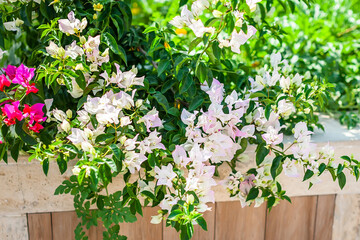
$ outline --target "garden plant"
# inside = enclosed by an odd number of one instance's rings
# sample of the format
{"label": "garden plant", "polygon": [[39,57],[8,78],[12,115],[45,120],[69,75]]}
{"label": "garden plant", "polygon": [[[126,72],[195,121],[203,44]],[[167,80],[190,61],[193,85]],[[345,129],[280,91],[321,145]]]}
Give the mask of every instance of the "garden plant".
{"label": "garden plant", "polygon": [[[318,68],[306,66],[315,60],[296,52],[299,61],[294,61],[292,53],[291,29],[286,29],[286,22],[273,19],[294,18],[297,11],[312,11],[314,4],[306,0],[299,1],[261,0],[132,1],[98,0],[91,1],[75,0],[46,0],[28,1],[0,0],[0,129],[0,159],[6,162],[19,159],[19,154],[27,154],[30,161],[39,161],[46,175],[51,164],[57,164],[61,175],[71,166],[72,176],[56,189],[55,194],[71,194],[74,198],[74,207],[81,222],[75,230],[77,239],[86,239],[84,229],[101,223],[105,228],[104,239],[127,239],[119,234],[121,222],[135,222],[145,206],[161,207],[157,215],[153,216],[151,222],[157,224],[165,221],[167,226],[176,228],[181,239],[191,239],[196,223],[206,230],[207,226],[202,214],[212,209],[207,205],[215,201],[213,187],[221,184],[233,198],[239,199],[242,207],[265,204],[270,209],[284,200],[290,201],[278,177],[282,173],[289,177],[301,177],[309,187],[318,182],[320,174],[330,174],[342,189],[346,183],[345,170],[359,179],[359,162],[350,156],[342,156],[341,163],[335,162],[333,147],[327,145],[320,150],[310,141],[314,130],[322,127],[316,113],[326,108],[332,89],[338,88],[341,94],[347,89],[342,85],[337,86]],[[253,167],[245,171],[238,166],[246,158],[244,152],[254,148]],[[121,178],[124,184],[114,192],[107,190],[115,178]],[[230,174],[222,176],[218,168],[226,168]]]}

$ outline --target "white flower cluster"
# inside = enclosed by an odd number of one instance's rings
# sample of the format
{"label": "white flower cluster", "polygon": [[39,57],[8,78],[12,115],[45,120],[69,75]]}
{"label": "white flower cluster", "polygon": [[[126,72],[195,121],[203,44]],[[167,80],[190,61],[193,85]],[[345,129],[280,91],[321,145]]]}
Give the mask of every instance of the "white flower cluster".
{"label": "white flower cluster", "polygon": [[[99,48],[100,42],[100,35],[93,37],[89,36],[87,40],[79,34],[87,27],[87,21],[84,17],[82,21],[75,18],[74,12],[70,12],[68,15],[68,19],[62,19],[58,20],[60,30],[65,33],[70,35],[75,34],[80,38],[80,47],[75,40],[69,46],[65,46],[65,50],[61,45],[60,47],[52,41],[50,41],[50,45],[46,47],[46,51],[54,58],[62,59],[66,59],[68,57],[74,60],[78,57],[82,57],[85,53],[86,59],[90,64],[90,71],[93,72],[98,71],[98,67],[105,63],[109,62],[109,51],[108,47],[104,52],[100,52]],[[76,66],[76,70],[84,70],[84,65],[83,67],[81,63]]]}
{"label": "white flower cluster", "polygon": [[[150,111],[137,122],[139,123],[144,122],[149,135],[140,140],[138,134],[131,138],[123,132],[125,128],[131,131],[134,130],[132,115],[126,114],[125,111],[131,111],[142,105],[134,101],[135,89],[130,94],[125,91],[134,85],[143,85],[143,77],[136,79],[137,70],[134,68],[128,72],[123,73],[119,73],[119,66],[117,66],[118,73],[113,75],[111,82],[118,85],[122,84],[121,88],[126,90],[115,93],[111,90],[100,97],[88,97],[81,110],[77,111],[76,119],[69,121],[72,117],[72,113],[65,113],[61,110],[55,109],[51,112],[53,119],[59,122],[59,134],[65,133],[69,141],[88,155],[89,159],[93,159],[97,157],[102,157],[96,148],[103,145],[105,143],[96,141],[97,137],[105,132],[107,127],[112,126],[116,132],[114,135],[114,143],[122,150],[125,155],[123,162],[123,167],[127,168],[130,173],[135,173],[136,170],[140,170],[140,166],[143,161],[147,160],[146,154],[152,153],[154,149],[166,149],[161,142],[161,137],[155,128],[162,127],[162,122],[158,116],[158,112],[154,109]],[[78,174],[81,168],[88,168],[89,166],[74,167],[74,174]],[[97,127],[94,127],[92,117],[96,118]]]}
{"label": "white flower cluster", "polygon": [[[219,44],[219,47],[230,47],[232,51],[236,53],[240,53],[240,46],[246,43],[247,40],[255,34],[257,30],[253,26],[249,25],[247,26],[247,30],[246,34],[243,30],[239,30],[234,29],[230,36],[226,36],[226,34],[222,31],[225,25],[220,23],[219,30],[212,26],[206,27],[200,17],[206,9],[212,10],[212,15],[216,18],[221,18],[222,22],[225,13],[215,9],[215,7],[219,1],[201,0],[195,0],[191,6],[191,10],[188,9],[187,5],[184,6],[182,10],[180,15],[173,18],[169,23],[176,27],[181,28],[188,27],[193,31],[196,37],[202,38],[206,32],[210,35],[209,38],[214,37],[218,38]],[[243,18],[244,12],[237,10],[232,10],[232,14],[236,20],[235,25],[237,27],[241,27],[243,23],[244,17]],[[256,7],[256,3],[262,0],[247,0],[246,2],[251,10],[251,11],[255,11]],[[221,1],[221,3],[227,10],[231,5],[231,1]],[[219,38],[218,35],[223,36]]]}

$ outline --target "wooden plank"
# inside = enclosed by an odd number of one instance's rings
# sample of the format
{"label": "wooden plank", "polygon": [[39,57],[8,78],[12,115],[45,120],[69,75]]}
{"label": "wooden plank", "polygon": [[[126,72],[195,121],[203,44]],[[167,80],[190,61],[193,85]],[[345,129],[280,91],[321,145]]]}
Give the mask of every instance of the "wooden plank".
{"label": "wooden plank", "polygon": [[335,205],[335,201],[336,195],[319,195],[318,198],[316,216],[314,239],[315,240],[331,240],[332,238],[332,232],[334,217]]}
{"label": "wooden plank", "polygon": [[[213,209],[204,213],[204,217],[207,223],[207,225],[208,231],[204,231],[199,225],[195,225],[194,228],[194,234],[192,240],[214,240],[215,226],[215,204],[209,204],[207,205]],[[163,221],[163,240],[176,240],[180,239],[179,236],[180,232],[176,232],[175,228],[170,227],[166,227],[165,221]]]}
{"label": "wooden plank", "polygon": [[160,209],[158,208],[145,207],[144,209],[143,207],[143,218],[139,215],[137,215],[138,220],[136,222],[132,223],[124,223],[120,224],[120,233],[128,237],[128,240],[161,240],[162,238],[162,224],[150,224],[151,216],[152,216],[159,214],[156,212]]}
{"label": "wooden plank", "polygon": [[283,201],[277,206],[272,209],[271,212],[267,213],[266,224],[266,231],[265,240],[280,240],[284,239],[299,240],[314,240],[315,218],[316,214],[317,196],[309,196],[307,197],[295,197],[291,198],[292,204],[286,201]]}
{"label": "wooden plank", "polygon": [[[52,213],[53,231],[53,240],[56,240],[75,239],[75,235],[74,231],[80,221],[75,211],[70,211],[68,212],[56,212]],[[88,237],[89,240],[98,240],[103,239],[103,232],[105,228],[102,226],[101,222],[99,222],[97,227],[93,226],[88,230],[84,227],[85,232]]]}
{"label": "wooden plank", "polygon": [[52,220],[53,236],[53,240],[66,240],[75,239],[75,235],[74,231],[76,227],[80,221],[77,217],[76,213],[73,211],[69,211],[71,212],[56,212],[52,213]]}
{"label": "wooden plank", "polygon": [[266,209],[265,203],[258,208],[250,207],[242,208],[239,201],[234,201],[232,202],[220,202],[216,203],[216,213],[215,220],[216,224],[215,229],[215,240],[241,240],[245,239],[258,240],[264,240],[265,229]]}
{"label": "wooden plank", "polygon": [[51,213],[35,213],[33,214],[28,214],[27,219],[28,217],[28,222],[29,240],[51,240],[52,238]]}

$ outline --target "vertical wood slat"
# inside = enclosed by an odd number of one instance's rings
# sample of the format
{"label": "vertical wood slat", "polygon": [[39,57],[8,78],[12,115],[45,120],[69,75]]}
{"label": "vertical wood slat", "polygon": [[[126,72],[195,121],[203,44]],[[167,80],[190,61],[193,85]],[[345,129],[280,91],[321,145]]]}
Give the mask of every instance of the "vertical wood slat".
{"label": "vertical wood slat", "polygon": [[291,239],[292,240],[314,240],[315,220],[316,216],[317,196],[310,196],[306,197],[292,197],[292,204],[285,201],[282,201],[279,205],[275,207],[267,214],[266,223],[266,232],[265,239],[268,240]]}
{"label": "vertical wood slat", "polygon": [[52,231],[51,218],[51,214],[49,213],[41,213],[37,214],[28,214],[27,216],[28,222],[29,240],[52,240]]}
{"label": "vertical wood slat", "polygon": [[[74,231],[80,221],[80,219],[78,219],[77,215],[74,211],[71,211],[67,212],[56,212],[52,213],[52,216],[53,240],[60,240],[75,239],[75,235]],[[93,226],[88,231],[84,226],[84,230],[89,240],[95,240],[102,239],[102,233],[104,229],[102,225],[99,223],[97,227]]]}
{"label": "vertical wood slat", "polygon": [[321,196],[318,196],[315,227],[314,240],[328,240],[332,239],[332,230],[334,218],[335,203],[336,195],[325,195]]}
{"label": "vertical wood slat", "polygon": [[53,234],[53,240],[56,240],[75,239],[75,235],[74,231],[76,227],[80,220],[77,217],[76,213],[73,211],[69,212],[56,212],[52,213]]}
{"label": "vertical wood slat", "polygon": [[249,207],[242,208],[239,201],[235,201],[233,202],[220,202],[216,203],[216,216],[215,220],[216,224],[215,229],[215,240],[240,240],[244,239],[259,240],[264,240],[265,231],[266,209],[266,205],[262,204],[259,208]]}
{"label": "vertical wood slat", "polygon": [[[214,240],[215,224],[215,213],[216,209],[215,204],[209,204],[207,205],[213,209],[210,211],[205,212],[203,216],[207,223],[207,231],[204,231],[199,225],[195,225],[194,228],[194,234],[192,240]],[[166,227],[166,224],[164,220],[163,222],[163,240],[176,240],[180,239],[179,236],[180,232],[176,232],[175,228],[170,227]]]}
{"label": "vertical wood slat", "polygon": [[152,224],[150,223],[151,219],[151,216],[157,215],[158,208],[145,207],[144,209],[143,207],[143,218],[139,215],[137,215],[137,221],[133,223],[120,223],[120,233],[123,235],[127,236],[127,240],[161,240],[162,236],[163,228],[161,223],[159,224]]}

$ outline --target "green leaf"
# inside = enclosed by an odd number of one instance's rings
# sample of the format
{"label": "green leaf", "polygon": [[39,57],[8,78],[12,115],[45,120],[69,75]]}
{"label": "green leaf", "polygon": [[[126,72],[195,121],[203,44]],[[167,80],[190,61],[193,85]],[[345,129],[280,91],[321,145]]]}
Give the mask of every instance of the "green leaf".
{"label": "green leaf", "polygon": [[17,162],[20,150],[21,150],[22,144],[21,140],[19,139],[18,138],[15,142],[15,144],[11,146],[10,152],[13,159]]}
{"label": "green leaf", "polygon": [[338,182],[341,189],[343,189],[346,183],[346,177],[344,173],[342,171],[339,175],[338,173]]}
{"label": "green leaf", "polygon": [[62,153],[61,152],[57,158],[57,162],[59,169],[59,170],[61,174],[65,173],[65,172],[67,169],[67,162],[64,158]]}
{"label": "green leaf", "polygon": [[143,34],[144,34],[151,32],[159,30],[157,29],[159,28],[152,26],[150,26],[146,28],[143,32]]}
{"label": "green leaf", "polygon": [[110,33],[106,32],[101,35],[101,41],[107,45],[110,49],[112,51],[116,54],[120,56],[127,66],[127,57],[125,52],[123,48],[117,44],[116,40],[114,38]]}
{"label": "green leaf", "polygon": [[49,161],[47,158],[42,162],[42,166],[44,174],[47,176],[49,168]]}
{"label": "green leaf", "polygon": [[265,158],[269,153],[270,152],[268,148],[265,147],[265,143],[264,142],[260,144],[257,149],[256,158],[256,164],[259,165],[263,162]]}
{"label": "green leaf", "polygon": [[101,195],[99,195],[96,202],[97,207],[99,210],[103,210],[104,208],[104,199],[105,197]]}
{"label": "green leaf", "polygon": [[314,172],[308,169],[305,173],[303,180],[304,181],[310,178],[314,175]]}
{"label": "green leaf", "polygon": [[351,162],[351,158],[348,156],[341,156],[342,159],[347,161],[350,162]]}
{"label": "green leaf", "polygon": [[251,188],[248,195],[246,199],[246,201],[249,201],[254,199],[258,197],[259,193],[259,189],[256,188],[256,187],[252,187],[254,188]]}
{"label": "green leaf", "polygon": [[160,76],[170,65],[170,61],[168,60],[163,60],[159,62],[158,67],[158,76]]}
{"label": "green leaf", "polygon": [[250,98],[256,98],[263,97],[267,97],[267,95],[262,92],[254,92],[256,93],[252,93],[250,96]]}
{"label": "green leaf", "polygon": [[155,201],[157,200],[154,194],[149,191],[143,191],[140,193],[150,198]]}
{"label": "green leaf", "polygon": [[181,215],[184,213],[179,209],[175,209],[177,210],[174,210],[169,214],[168,219],[173,220],[171,219],[175,219],[175,217],[179,216],[177,215]]}
{"label": "green leaf", "polygon": [[157,92],[153,95],[156,100],[164,109],[166,111],[170,108],[169,105],[168,101],[164,95],[159,92]]}
{"label": "green leaf", "polygon": [[281,163],[283,159],[283,157],[282,156],[278,156],[274,158],[272,164],[270,172],[271,172],[271,176],[272,176],[274,180],[278,174],[277,175],[277,170],[281,164]]}
{"label": "green leaf", "polygon": [[97,137],[95,141],[97,143],[107,141],[113,140],[114,138],[114,134],[108,133],[104,134],[102,134],[98,136]]}
{"label": "green leaf", "polygon": [[186,92],[192,84],[193,83],[193,79],[190,74],[188,74],[181,83],[181,85],[179,93],[182,94]]}
{"label": "green leaf", "polygon": [[207,231],[207,224],[204,218],[202,217],[200,217],[196,219],[196,221],[203,230]]}
{"label": "green leaf", "polygon": [[113,153],[117,160],[121,161],[122,159],[121,155],[121,151],[117,145],[116,144],[112,144],[108,147],[110,147]]}
{"label": "green leaf", "polygon": [[81,185],[83,181],[86,174],[86,169],[85,168],[81,169],[81,170],[77,178],[79,185]]}
{"label": "green leaf", "polygon": [[196,72],[195,70],[196,76],[199,80],[202,84],[203,83],[206,81],[207,77],[207,70],[206,65],[202,62],[201,61],[197,67],[196,68]]}
{"label": "green leaf", "polygon": [[20,122],[17,122],[15,126],[15,131],[20,138],[26,143],[30,145],[34,145],[38,143],[37,142],[34,138],[27,134],[24,130],[26,127],[24,120]]}
{"label": "green leaf", "polygon": [[276,197],[269,197],[268,200],[267,204],[267,208],[271,209],[274,204],[276,199],[274,198]]}
{"label": "green leaf", "polygon": [[199,37],[195,39],[189,44],[189,48],[188,53],[190,53],[202,40],[202,38],[199,38]]}
{"label": "green leaf", "polygon": [[190,103],[189,107],[189,111],[192,111],[196,109],[203,103],[204,99],[205,98],[201,95],[199,95],[195,97]]}

